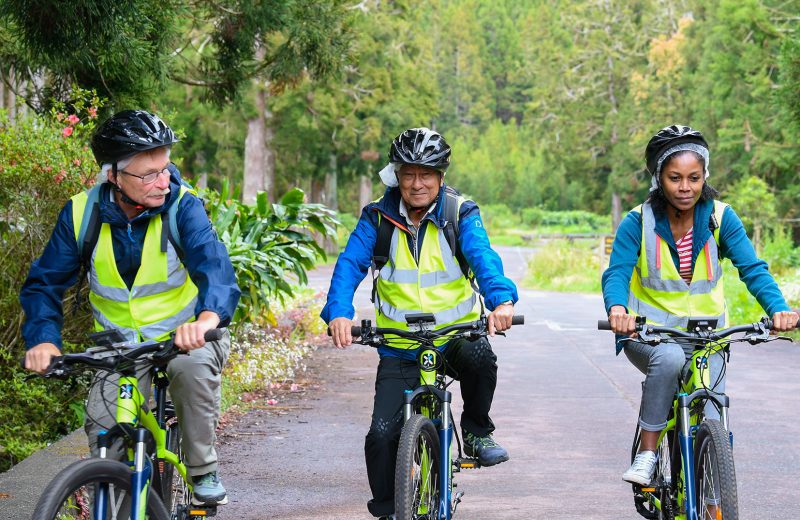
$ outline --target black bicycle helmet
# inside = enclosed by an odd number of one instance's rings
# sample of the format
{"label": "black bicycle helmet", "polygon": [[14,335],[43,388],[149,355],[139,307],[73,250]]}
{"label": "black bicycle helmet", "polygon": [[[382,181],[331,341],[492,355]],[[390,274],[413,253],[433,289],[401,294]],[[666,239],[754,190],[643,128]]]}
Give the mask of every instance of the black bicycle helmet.
{"label": "black bicycle helmet", "polygon": [[179,141],[172,130],[157,116],[146,111],[140,110],[126,110],[120,112],[103,122],[93,135],[91,142],[91,149],[99,165],[106,163],[113,164],[137,153],[173,144]]}
{"label": "black bicycle helmet", "polygon": [[413,128],[405,131],[395,138],[392,142],[388,156],[391,162],[396,163],[419,165],[437,170],[441,173],[445,173],[450,163],[451,149],[442,135],[428,128]]}
{"label": "black bicycle helmet", "polygon": [[648,171],[651,175],[655,175],[658,161],[667,150],[677,145],[685,143],[694,143],[708,149],[708,145],[705,139],[699,131],[695,130],[690,127],[681,125],[671,125],[660,130],[649,141],[645,152],[646,166]]}

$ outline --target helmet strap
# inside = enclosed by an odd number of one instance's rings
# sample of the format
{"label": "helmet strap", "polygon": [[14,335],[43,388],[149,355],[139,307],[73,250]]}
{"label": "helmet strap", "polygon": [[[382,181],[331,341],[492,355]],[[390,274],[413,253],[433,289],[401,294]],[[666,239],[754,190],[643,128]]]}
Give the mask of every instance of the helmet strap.
{"label": "helmet strap", "polygon": [[118,177],[117,164],[115,161],[112,165],[112,169],[116,182],[111,182],[109,181],[112,185],[115,191],[119,193],[121,201],[133,207],[138,211],[144,210],[145,206],[131,198],[122,190],[118,184]]}

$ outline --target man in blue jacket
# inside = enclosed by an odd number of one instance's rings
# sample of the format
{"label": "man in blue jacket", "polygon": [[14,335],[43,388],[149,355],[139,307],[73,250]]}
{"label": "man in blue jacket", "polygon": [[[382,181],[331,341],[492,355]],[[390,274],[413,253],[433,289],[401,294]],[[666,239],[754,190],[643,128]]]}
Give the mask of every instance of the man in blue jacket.
{"label": "man in blue jacket", "polygon": [[[377,276],[373,292],[378,326],[406,329],[405,314],[432,313],[436,320],[436,328],[473,321],[480,317],[480,301],[465,273],[467,265],[474,275],[489,311],[488,328],[490,335],[510,328],[517,291],[513,282],[504,276],[501,260],[491,247],[476,204],[462,197],[443,183],[450,160],[450,148],[441,134],[426,128],[414,128],[401,133],[392,143],[389,154],[390,163],[380,174],[388,188],[382,198],[366,206],[345,250],[337,260],[322,317],[329,325],[334,343],[339,349],[350,345],[354,314],[353,297],[356,289],[365,276],[381,248],[386,249],[385,264],[376,266]],[[368,477],[373,497],[368,503],[369,512],[377,517],[390,518],[394,513],[394,484],[395,460],[402,423],[403,391],[419,385],[415,345],[381,346],[371,427],[364,442]],[[478,458],[482,465],[489,466],[508,460],[508,452],[493,440],[494,425],[489,415],[497,379],[496,357],[486,338],[477,341],[457,340],[441,346],[449,372],[460,380],[464,407],[461,422],[466,454]],[[390,235],[381,231],[388,228]]]}
{"label": "man in blue jacket", "polygon": [[[204,338],[205,331],[229,325],[241,294],[225,246],[216,238],[201,201],[182,185],[177,169],[169,161],[170,146],[178,141],[170,128],[158,117],[147,112],[127,110],[114,115],[97,129],[90,145],[101,168],[100,183],[91,191],[76,195],[63,207],[43,255],[34,262],[19,296],[26,316],[23,333],[27,348],[25,367],[41,373],[46,370],[52,357],[60,354],[64,291],[76,282],[83,267],[87,270],[92,311],[96,330],[118,329],[128,341],[161,340],[175,332],[175,345],[192,354],[178,357],[169,363],[170,390],[181,424],[187,469],[194,483],[194,502],[199,505],[225,504],[228,496],[218,477],[215,431],[219,414],[221,372],[229,353],[230,337],[206,344]],[[94,456],[98,455],[97,434],[114,426],[114,405],[118,387],[113,376],[97,374],[87,401],[85,427]],[[96,243],[89,245],[80,238],[81,223],[90,228],[97,217]],[[180,240],[160,240],[169,227],[168,215],[174,218]],[[78,241],[92,250],[82,252]]]}

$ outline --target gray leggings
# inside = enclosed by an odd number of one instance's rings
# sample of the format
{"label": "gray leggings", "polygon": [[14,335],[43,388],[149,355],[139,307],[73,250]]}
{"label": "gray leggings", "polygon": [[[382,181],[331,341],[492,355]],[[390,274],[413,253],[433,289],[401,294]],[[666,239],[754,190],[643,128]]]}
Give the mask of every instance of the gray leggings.
{"label": "gray leggings", "polygon": [[[666,426],[669,413],[676,393],[679,387],[679,376],[685,376],[688,370],[687,360],[691,358],[694,346],[685,344],[665,343],[653,346],[641,342],[627,341],[624,348],[624,352],[633,365],[646,376],[643,386],[639,424],[644,431],[660,431]],[[711,356],[711,369],[710,380],[712,384],[717,381],[723,365],[722,354]],[[706,417],[718,418],[719,414],[713,404],[708,402],[705,409]],[[725,383],[724,376],[719,384],[714,387],[715,392],[724,393]]]}
{"label": "gray leggings", "polygon": [[[182,434],[182,445],[188,472],[193,477],[217,470],[217,456],[215,448],[216,435],[215,431],[219,417],[221,372],[227,360],[230,347],[230,336],[227,330],[220,341],[210,343],[185,355],[181,355],[172,360],[167,367],[170,384],[168,391],[176,409],[180,422]],[[98,372],[95,377],[87,399],[85,429],[93,456],[98,456],[97,437],[100,430],[107,430],[115,424],[114,420],[118,388],[118,375]],[[139,387],[147,403],[150,399],[151,387],[148,366],[142,366],[136,370],[140,382]],[[108,458],[117,458],[121,456],[120,445],[115,445],[109,450]]]}

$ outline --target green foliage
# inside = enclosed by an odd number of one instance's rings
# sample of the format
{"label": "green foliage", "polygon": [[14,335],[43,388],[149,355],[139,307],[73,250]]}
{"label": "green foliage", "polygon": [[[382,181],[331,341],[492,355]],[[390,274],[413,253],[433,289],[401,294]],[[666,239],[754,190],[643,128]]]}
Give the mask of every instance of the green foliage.
{"label": "green foliage", "polygon": [[545,243],[540,246],[528,265],[528,273],[524,281],[525,287],[534,289],[567,292],[601,292],[600,277],[601,273],[597,242],[590,241],[551,240]]}
{"label": "green foliage", "polygon": [[[21,336],[23,315],[18,295],[32,261],[41,254],[59,211],[70,197],[94,182],[95,168],[94,160],[84,144],[94,125],[94,117],[102,102],[92,93],[76,89],[73,93],[72,113],[61,112],[67,108],[57,103],[45,118],[23,118],[12,125],[4,111],[0,111],[0,244],[0,368],[0,413],[4,418],[0,433],[0,471],[3,471],[32,452],[75,428],[81,422],[80,407],[85,381],[77,380],[65,387],[61,384],[35,380],[26,382],[19,361],[24,356],[24,345]],[[69,318],[64,322],[63,335],[68,342],[83,337],[91,324],[85,296],[70,290],[66,295],[65,309]]]}
{"label": "green foliage", "polygon": [[307,278],[306,271],[312,268],[318,258],[325,258],[325,253],[316,243],[310,233],[315,232],[325,236],[335,237],[337,222],[334,212],[319,204],[304,204],[304,193],[298,189],[294,189],[285,194],[279,203],[270,204],[265,193],[260,191],[255,205],[248,205],[231,198],[226,185],[220,194],[209,191],[201,195],[208,200],[207,207],[214,225],[227,249],[234,267],[243,294],[233,320],[261,324],[274,321],[274,316],[270,309],[270,302],[277,300],[283,302],[286,298],[294,295],[294,283],[306,284]]}

